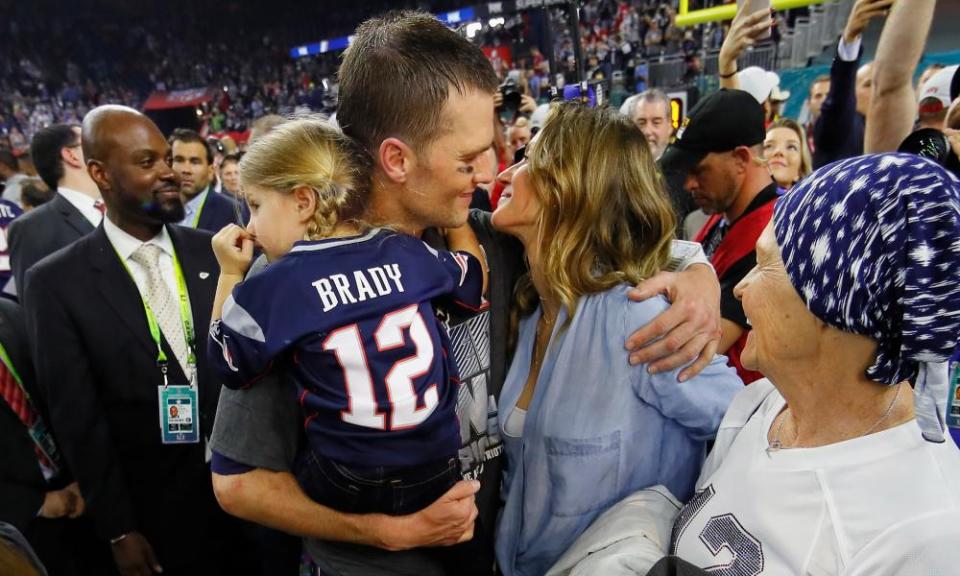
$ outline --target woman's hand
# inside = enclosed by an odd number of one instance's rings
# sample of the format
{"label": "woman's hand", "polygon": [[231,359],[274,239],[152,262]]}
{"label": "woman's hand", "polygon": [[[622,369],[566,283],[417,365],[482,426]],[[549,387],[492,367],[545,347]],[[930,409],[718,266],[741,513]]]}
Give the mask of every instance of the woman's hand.
{"label": "woman's hand", "polygon": [[750,12],[752,0],[745,0],[732,22],[727,35],[721,47],[718,59],[721,78],[721,87],[730,88],[739,88],[734,76],[731,76],[737,72],[737,60],[746,49],[754,45],[766,36],[773,23],[772,10],[766,8]]}
{"label": "woman's hand", "polygon": [[720,287],[716,275],[708,265],[694,265],[682,272],[661,272],[640,284],[628,294],[631,299],[641,301],[659,294],[664,294],[671,303],[670,307],[627,339],[626,346],[631,353],[630,360],[631,364],[649,363],[648,372],[654,373],[672,370],[696,360],[679,374],[679,380],[684,381],[698,374],[709,364],[717,350],[720,340]]}
{"label": "woman's hand", "polygon": [[253,250],[254,244],[252,235],[244,229],[235,224],[228,224],[215,235],[212,240],[213,250],[221,269],[221,275],[237,276],[241,278],[245,275],[251,264],[253,257]]}

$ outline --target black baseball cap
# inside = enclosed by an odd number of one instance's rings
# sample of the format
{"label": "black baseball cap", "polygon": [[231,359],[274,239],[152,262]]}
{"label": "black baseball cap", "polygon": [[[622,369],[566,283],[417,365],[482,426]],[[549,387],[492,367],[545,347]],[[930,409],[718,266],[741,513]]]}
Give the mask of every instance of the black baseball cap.
{"label": "black baseball cap", "polygon": [[660,159],[660,165],[663,173],[688,173],[709,153],[730,151],[740,146],[752,146],[762,143],[765,138],[765,115],[762,107],[752,95],[742,90],[722,89],[699,101],[678,129],[676,138]]}

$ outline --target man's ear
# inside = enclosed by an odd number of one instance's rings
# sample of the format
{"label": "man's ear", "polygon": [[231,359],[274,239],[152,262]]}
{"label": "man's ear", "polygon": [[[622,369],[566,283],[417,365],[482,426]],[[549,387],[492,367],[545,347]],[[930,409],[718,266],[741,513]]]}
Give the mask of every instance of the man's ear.
{"label": "man's ear", "polygon": [[84,166],[80,156],[76,152],[80,148],[72,147],[63,147],[60,152],[61,156],[61,160],[73,168],[78,169],[82,169]]}
{"label": "man's ear", "polygon": [[404,142],[398,138],[390,137],[381,142],[376,159],[382,171],[389,179],[399,183],[404,183],[407,179],[415,159],[415,155],[412,149]]}
{"label": "man's ear", "polygon": [[737,160],[739,165],[744,167],[751,163],[753,158],[753,154],[750,148],[746,146],[739,146],[733,150],[733,157]]}
{"label": "man's ear", "polygon": [[109,176],[106,171],[102,162],[98,160],[87,160],[87,171],[90,177],[97,186],[101,193],[108,192],[112,190]]}
{"label": "man's ear", "polygon": [[297,186],[291,192],[295,203],[298,219],[302,222],[306,222],[313,218],[317,205],[318,200],[316,191],[312,188],[308,186]]}

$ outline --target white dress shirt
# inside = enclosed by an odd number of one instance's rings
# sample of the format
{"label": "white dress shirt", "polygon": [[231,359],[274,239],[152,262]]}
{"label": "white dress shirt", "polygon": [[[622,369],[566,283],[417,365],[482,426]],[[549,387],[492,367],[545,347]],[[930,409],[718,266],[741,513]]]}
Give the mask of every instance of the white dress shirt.
{"label": "white dress shirt", "polygon": [[841,35],[838,46],[837,54],[840,59],[846,62],[851,62],[856,61],[859,55],[862,39],[860,36],[856,37],[850,44],[847,44]]}
{"label": "white dress shirt", "polygon": [[147,272],[140,264],[132,260],[130,256],[143,244],[154,244],[162,250],[159,260],[161,272],[173,298],[178,300],[178,291],[173,262],[174,248],[166,227],[162,228],[160,233],[150,240],[143,242],[116,226],[109,218],[105,218],[103,222],[106,235],[108,239],[122,259],[133,278],[142,298],[146,298],[146,292],[148,279]]}
{"label": "white dress shirt", "polygon": [[57,188],[57,192],[75,207],[94,227],[98,227],[103,219],[103,215],[94,205],[97,200],[84,193],[61,186]]}

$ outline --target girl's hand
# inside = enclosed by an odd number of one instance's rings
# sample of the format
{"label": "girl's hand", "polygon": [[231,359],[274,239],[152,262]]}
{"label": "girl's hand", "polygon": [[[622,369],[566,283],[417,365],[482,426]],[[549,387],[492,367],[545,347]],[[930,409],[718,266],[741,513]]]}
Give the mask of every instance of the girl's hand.
{"label": "girl's hand", "polygon": [[235,224],[228,224],[215,235],[212,240],[212,247],[221,269],[221,275],[234,275],[242,278],[250,267],[253,257],[254,242],[252,234]]}

